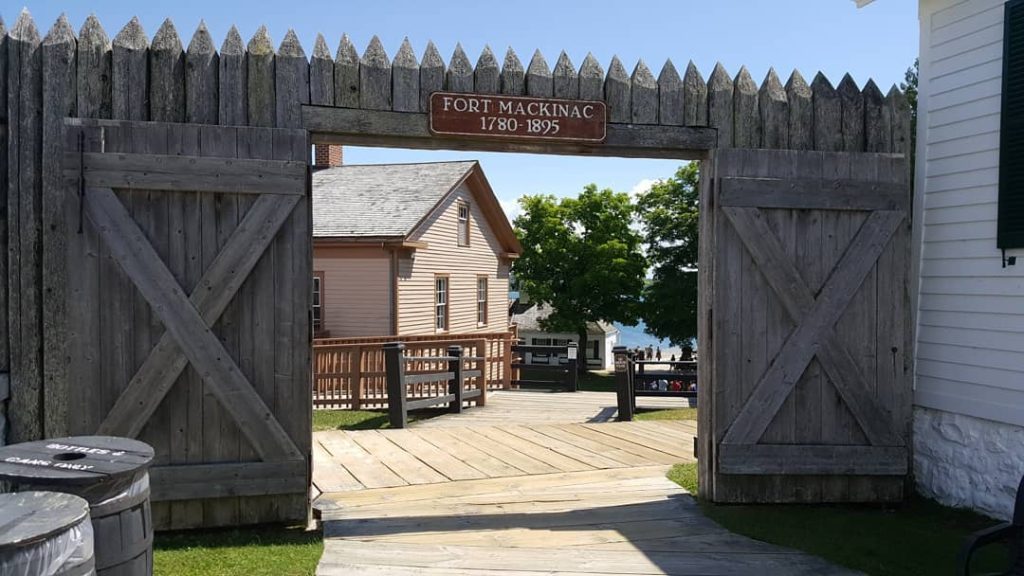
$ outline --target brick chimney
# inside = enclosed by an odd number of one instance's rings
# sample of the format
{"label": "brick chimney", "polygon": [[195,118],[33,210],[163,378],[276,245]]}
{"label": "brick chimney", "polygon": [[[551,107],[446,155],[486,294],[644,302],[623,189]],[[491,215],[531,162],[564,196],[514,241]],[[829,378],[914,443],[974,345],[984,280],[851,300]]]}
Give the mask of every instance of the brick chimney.
{"label": "brick chimney", "polygon": [[329,144],[316,144],[314,147],[314,167],[319,169],[326,168],[337,167],[343,165],[343,148],[341,145]]}

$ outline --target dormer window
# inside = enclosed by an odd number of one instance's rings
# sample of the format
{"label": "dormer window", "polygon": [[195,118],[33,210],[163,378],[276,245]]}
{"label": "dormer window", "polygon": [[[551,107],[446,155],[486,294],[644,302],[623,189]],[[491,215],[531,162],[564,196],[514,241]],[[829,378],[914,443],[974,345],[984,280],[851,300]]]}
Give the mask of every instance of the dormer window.
{"label": "dormer window", "polygon": [[470,207],[468,203],[464,201],[459,201],[457,204],[458,218],[458,246],[470,246],[470,229],[469,225]]}

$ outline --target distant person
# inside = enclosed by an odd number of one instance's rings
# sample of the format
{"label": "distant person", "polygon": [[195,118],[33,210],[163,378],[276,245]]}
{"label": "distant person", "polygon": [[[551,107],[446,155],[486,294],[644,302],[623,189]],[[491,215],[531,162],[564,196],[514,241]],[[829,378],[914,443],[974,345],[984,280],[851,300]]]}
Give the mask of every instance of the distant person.
{"label": "distant person", "polygon": [[676,358],[674,354],[673,353],[670,357],[670,362],[675,362],[676,360]]}
{"label": "distant person", "polygon": [[646,356],[648,359],[652,359],[654,357],[653,350],[652,346],[648,345],[646,348]]}
{"label": "distant person", "polygon": [[681,355],[680,359],[686,361],[692,361],[693,357],[693,349],[689,346],[684,346],[681,351]]}
{"label": "distant person", "polygon": [[662,353],[660,347],[661,346],[658,346],[656,352],[656,359],[659,361],[663,360],[662,359]]}

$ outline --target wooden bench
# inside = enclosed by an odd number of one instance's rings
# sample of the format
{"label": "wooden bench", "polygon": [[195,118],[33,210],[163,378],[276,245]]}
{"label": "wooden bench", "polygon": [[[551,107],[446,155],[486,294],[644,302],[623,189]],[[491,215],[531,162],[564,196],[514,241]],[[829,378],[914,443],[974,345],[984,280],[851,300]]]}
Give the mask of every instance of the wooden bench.
{"label": "wooden bench", "polygon": [[[408,411],[447,404],[451,413],[462,413],[464,401],[475,400],[478,406],[484,405],[486,398],[486,384],[482,378],[483,374],[482,369],[468,370],[464,369],[464,362],[473,362],[482,363],[485,359],[481,357],[462,356],[462,347],[457,345],[449,346],[446,351],[447,356],[431,357],[413,357],[404,355],[405,345],[401,343],[384,344],[386,383],[388,394],[388,406],[390,426],[394,428],[405,428],[408,424]],[[437,387],[445,393],[430,397],[408,400],[408,387],[412,385],[447,383]],[[446,369],[442,371],[429,371],[407,374],[406,366],[410,361],[428,365],[445,364]],[[481,384],[473,389],[465,389],[465,381],[478,378]]]}
{"label": "wooden bench", "polygon": [[1009,566],[1008,571],[997,573],[1006,576],[1024,576],[1024,477],[1022,477],[1017,493],[1013,518],[1011,522],[999,524],[990,528],[973,533],[967,540],[958,554],[957,576],[971,576],[970,563],[974,552],[987,545],[1003,542],[1009,542]]}

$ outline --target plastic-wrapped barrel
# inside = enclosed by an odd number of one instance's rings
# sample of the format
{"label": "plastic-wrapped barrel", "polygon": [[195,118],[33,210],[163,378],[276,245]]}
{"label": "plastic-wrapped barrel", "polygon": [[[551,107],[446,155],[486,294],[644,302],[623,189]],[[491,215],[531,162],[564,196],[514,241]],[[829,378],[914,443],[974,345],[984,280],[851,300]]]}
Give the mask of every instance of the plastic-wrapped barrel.
{"label": "plastic-wrapped barrel", "polygon": [[148,468],[155,454],[149,445],[132,439],[101,436],[77,436],[16,444],[0,448],[0,479],[10,481],[16,491],[44,490],[68,493],[84,498],[89,504],[94,537],[96,575],[101,576],[150,576],[152,572],[152,549],[153,533],[150,508]]}
{"label": "plastic-wrapped barrel", "polygon": [[0,574],[7,576],[91,576],[95,574],[94,563],[93,532],[89,517],[89,505],[84,499],[70,494],[31,491],[16,493],[0,494]]}

